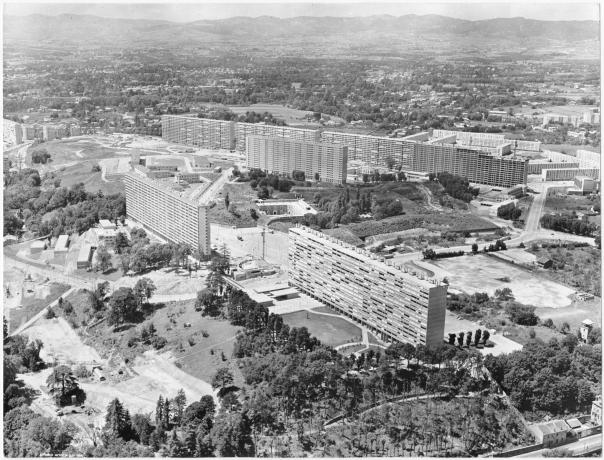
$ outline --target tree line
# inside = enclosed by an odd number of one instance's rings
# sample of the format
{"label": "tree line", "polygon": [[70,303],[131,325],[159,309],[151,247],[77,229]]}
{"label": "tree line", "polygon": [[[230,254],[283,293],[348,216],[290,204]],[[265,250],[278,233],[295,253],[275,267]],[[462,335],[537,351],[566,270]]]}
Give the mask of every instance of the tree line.
{"label": "tree line", "polygon": [[593,236],[598,228],[595,224],[590,223],[585,219],[579,219],[576,215],[570,214],[546,214],[541,217],[540,222],[541,226],[548,229],[568,233],[584,236]]}

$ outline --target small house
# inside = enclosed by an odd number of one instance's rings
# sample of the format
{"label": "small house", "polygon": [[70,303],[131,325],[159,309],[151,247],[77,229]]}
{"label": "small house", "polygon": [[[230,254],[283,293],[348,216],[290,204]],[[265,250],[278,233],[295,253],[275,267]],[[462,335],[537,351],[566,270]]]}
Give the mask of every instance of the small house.
{"label": "small house", "polygon": [[537,265],[545,269],[548,269],[552,267],[553,265],[553,260],[549,258],[545,257],[539,257],[536,261]]}
{"label": "small house", "polygon": [[31,243],[30,248],[30,254],[35,254],[40,253],[47,248],[46,243],[44,240],[36,240]]}
{"label": "small house", "polygon": [[550,447],[559,445],[565,442],[571,429],[565,421],[561,420],[553,420],[548,422],[532,425],[528,428],[534,435],[537,443],[542,443],[544,447]]}

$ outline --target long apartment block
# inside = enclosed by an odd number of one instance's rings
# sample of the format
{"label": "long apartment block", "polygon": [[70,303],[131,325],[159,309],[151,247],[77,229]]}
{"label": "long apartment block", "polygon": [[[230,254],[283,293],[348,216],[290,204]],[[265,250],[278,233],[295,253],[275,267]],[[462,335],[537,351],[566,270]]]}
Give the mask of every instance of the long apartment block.
{"label": "long apartment block", "polygon": [[237,150],[242,151],[246,151],[246,140],[248,136],[256,135],[286,138],[303,142],[319,142],[321,137],[320,131],[311,129],[303,129],[284,126],[269,125],[256,123],[237,122],[236,126]]}
{"label": "long apartment block", "polygon": [[387,263],[375,255],[306,227],[298,226],[289,229],[289,283],[309,295],[325,303],[367,327],[385,340],[425,345],[433,347],[443,342],[445,318],[447,287],[435,281],[421,279],[402,268]]}
{"label": "long apartment block", "polygon": [[186,243],[206,254],[210,254],[210,229],[206,207],[185,199],[175,192],[166,188],[159,182],[135,173],[128,173],[123,176],[126,193],[126,211],[129,218],[134,220],[166,239],[175,243]]}
{"label": "long apartment block", "polygon": [[270,172],[291,175],[293,171],[303,171],[307,180],[315,180],[318,174],[319,181],[340,184],[346,183],[347,165],[347,147],[343,145],[290,139],[283,137],[275,137],[251,135],[246,138],[247,167],[260,169]]}
{"label": "long apartment block", "polygon": [[[361,160],[372,166],[401,166],[406,170],[428,172],[448,172],[466,177],[471,182],[503,187],[512,187],[516,185],[526,183],[527,169],[527,160],[490,154],[480,151],[479,145],[498,145],[503,142],[509,142],[500,135],[477,133],[462,133],[454,131],[435,130],[436,134],[430,142],[426,140],[429,136],[424,134],[400,138],[391,138],[330,131],[324,131],[258,124],[244,123],[181,116],[167,115],[162,117],[162,135],[165,140],[178,143],[216,149],[234,149],[243,150],[246,146],[246,138],[256,135],[275,137],[309,143],[329,143],[347,147],[347,160]],[[475,144],[470,148],[452,144],[460,139]]]}
{"label": "long apartment block", "polygon": [[326,131],[321,133],[321,141],[339,144],[348,146],[348,154],[350,160],[360,160],[376,166],[385,166],[390,163],[395,164],[400,164],[402,160],[404,144],[402,139],[347,133]]}
{"label": "long apartment block", "polygon": [[543,170],[541,174],[544,181],[567,181],[574,180],[578,176],[584,176],[589,177],[596,180],[600,179],[600,168],[568,168],[562,169],[551,169]]}
{"label": "long apartment block", "polygon": [[467,178],[470,182],[508,188],[527,183],[528,159],[514,158],[491,155],[473,150],[456,147],[452,145],[440,145],[414,142],[408,145],[408,151],[404,157],[403,168],[407,170],[438,173],[447,172]]}
{"label": "long apartment block", "polygon": [[177,143],[211,149],[220,149],[231,150],[235,148],[236,142],[235,129],[236,123],[232,121],[217,120],[193,117],[169,115],[164,115],[162,118],[162,138],[167,141]]}

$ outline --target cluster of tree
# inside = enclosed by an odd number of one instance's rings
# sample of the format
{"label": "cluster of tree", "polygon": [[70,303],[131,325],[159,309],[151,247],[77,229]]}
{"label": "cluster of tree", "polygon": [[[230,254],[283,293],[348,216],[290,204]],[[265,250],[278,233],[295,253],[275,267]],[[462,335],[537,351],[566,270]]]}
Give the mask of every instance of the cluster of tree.
{"label": "cluster of tree", "polygon": [[554,338],[547,343],[537,340],[532,340],[519,351],[497,356],[486,356],[485,364],[494,378],[508,394],[516,407],[523,412],[545,412],[555,416],[589,410],[596,394],[600,392],[602,369],[602,360],[601,345],[578,344],[578,338],[573,334],[568,334],[560,341]]}
{"label": "cluster of tree", "polygon": [[300,181],[304,182],[306,180],[305,173],[304,171],[298,170],[293,170],[292,173],[292,179],[296,181]]}
{"label": "cluster of tree", "polygon": [[463,201],[468,202],[475,198],[479,194],[479,189],[470,187],[469,182],[466,178],[446,172],[441,172],[435,175],[439,182],[444,188],[446,193],[454,198],[459,199]]}
{"label": "cluster of tree", "polygon": [[65,365],[59,365],[54,368],[47,378],[46,383],[50,394],[54,400],[57,406],[63,406],[72,404],[82,404],[86,398],[86,394],[80,387],[77,378],[70,367]]}
{"label": "cluster of tree", "polygon": [[472,331],[465,332],[459,332],[458,334],[452,333],[448,333],[448,344],[453,346],[457,342],[458,347],[462,348],[464,345],[464,336],[465,338],[465,345],[469,348],[473,343],[475,347],[478,347],[481,341],[482,341],[483,346],[486,346],[490,337],[489,331],[485,329],[484,331],[477,329],[474,334],[472,339]]}
{"label": "cluster of tree", "polygon": [[25,457],[60,456],[66,453],[77,432],[77,428],[71,422],[61,422],[54,418],[40,416],[23,403],[4,414],[3,434],[4,438],[4,456],[9,457]]}
{"label": "cluster of tree", "polygon": [[38,370],[44,366],[38,354],[42,347],[42,342],[38,340],[33,341],[28,344],[27,338],[20,335],[9,337],[7,335],[7,329],[6,320],[4,320],[4,346],[3,369],[3,414],[24,404],[29,404],[32,398],[31,392],[24,384],[21,380],[17,380],[17,373],[29,372]]}
{"label": "cluster of tree", "polygon": [[4,338],[4,361],[9,363],[15,368],[17,372],[35,372],[43,367],[43,363],[40,357],[40,352],[43,345],[41,341],[36,339],[29,342],[26,336],[21,335],[17,335]]}
{"label": "cluster of tree", "polygon": [[585,236],[592,236],[598,228],[595,224],[591,224],[585,219],[579,219],[576,215],[552,214],[546,214],[541,217],[540,222],[541,226],[548,229]]}
{"label": "cluster of tree", "polygon": [[121,255],[120,259],[123,272],[127,273],[131,271],[135,273],[140,273],[150,269],[156,269],[168,266],[172,264],[179,266],[186,266],[190,271],[191,267],[188,263],[188,258],[193,252],[189,245],[182,243],[150,243],[145,231],[141,228],[135,228],[130,233],[130,241],[125,233],[117,231],[115,242],[116,252]]}
{"label": "cluster of tree", "polygon": [[490,308],[497,308],[493,299],[490,299],[487,293],[477,292],[471,295],[463,294],[455,294],[451,293],[447,303],[447,307],[450,311],[471,314],[482,312]]}
{"label": "cluster of tree", "polygon": [[289,192],[294,185],[294,182],[287,178],[276,174],[267,174],[259,170],[251,170],[249,175],[250,179],[250,186],[254,189],[258,189],[258,197],[261,199],[266,199],[272,195],[272,190],[277,190],[281,192]]}
{"label": "cluster of tree", "polygon": [[516,206],[516,204],[512,202],[505,205],[499,207],[497,211],[497,216],[503,219],[516,221],[521,215],[522,211],[520,208]]}
{"label": "cluster of tree", "polygon": [[128,322],[138,322],[143,318],[145,311],[148,307],[147,302],[156,289],[152,281],[147,278],[141,278],[136,283],[134,288],[121,287],[114,291],[110,297],[108,303],[108,308],[106,315],[108,323],[112,325],[117,325]]}
{"label": "cluster of tree", "polygon": [[150,457],[155,453],[163,457],[202,457],[225,456],[230,457],[254,455],[254,443],[251,437],[251,423],[247,412],[239,413],[240,403],[236,408],[223,404],[217,414],[213,397],[207,395],[187,406],[186,396],[183,390],[179,390],[177,397],[170,399],[160,396],[157,401],[154,419],[148,414],[137,413],[132,416],[117,398],[108,405],[102,436],[103,445],[85,449],[84,456],[105,457],[119,456]]}
{"label": "cluster of tree", "polygon": [[33,151],[31,155],[32,163],[37,164],[45,164],[49,161],[51,157],[50,153],[47,152],[47,150],[42,148],[43,149],[37,149]]}
{"label": "cluster of tree", "polygon": [[139,334],[138,332],[131,336],[128,341],[127,346],[132,347],[139,343],[152,346],[154,349],[158,350],[162,348],[167,344],[167,340],[163,337],[157,335],[157,331],[153,323],[150,323],[146,326],[142,326]]}
{"label": "cluster of tree", "polygon": [[[114,194],[106,196],[100,192],[93,194],[86,192],[83,182],[76,184],[69,188],[60,186],[60,181],[50,179],[51,183],[47,181],[43,184],[38,171],[26,169],[16,174],[5,175],[4,206],[5,220],[9,219],[9,230],[15,232],[20,229],[19,222],[24,221],[26,228],[40,236],[51,235],[56,236],[67,233],[82,233],[97,224],[100,218],[115,221],[119,218],[124,219],[126,212],[125,198],[123,194]],[[17,210],[16,217],[12,210]]]}
{"label": "cluster of tree", "polygon": [[234,121],[250,123],[262,123],[272,125],[287,126],[284,120],[275,118],[270,112],[257,113],[253,111],[248,111],[244,114],[238,115],[230,110],[228,109],[221,109],[219,110],[206,110],[198,113],[198,118],[206,118],[230,121]]}
{"label": "cluster of tree", "polygon": [[[494,244],[492,243],[488,245],[490,246],[484,246],[483,248],[483,252],[485,253],[492,252],[496,252],[501,250],[505,250],[508,248],[503,240],[499,239]],[[477,243],[473,243],[471,247],[473,255],[478,253],[478,245]]]}
{"label": "cluster of tree", "polygon": [[437,252],[432,249],[428,248],[422,251],[423,257],[424,259],[433,260],[442,258],[446,258],[462,256],[466,253],[462,250],[459,251]]}
{"label": "cluster of tree", "polygon": [[366,173],[362,174],[362,180],[364,183],[375,182],[382,182],[405,181],[406,179],[405,173],[400,171],[396,173],[380,173],[376,171],[371,174]]}
{"label": "cluster of tree", "polygon": [[531,306],[523,305],[516,302],[512,302],[505,306],[505,313],[509,316],[510,320],[517,324],[527,326],[532,326],[537,325],[539,321],[539,317],[535,313],[535,307]]}

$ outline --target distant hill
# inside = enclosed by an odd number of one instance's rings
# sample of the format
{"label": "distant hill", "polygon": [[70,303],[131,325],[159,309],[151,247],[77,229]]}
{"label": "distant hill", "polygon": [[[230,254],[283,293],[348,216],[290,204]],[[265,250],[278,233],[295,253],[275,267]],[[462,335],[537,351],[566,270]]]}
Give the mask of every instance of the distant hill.
{"label": "distant hill", "polygon": [[166,46],[176,45],[193,46],[226,43],[243,47],[273,43],[333,43],[337,45],[388,45],[397,46],[409,40],[421,47],[423,39],[428,43],[437,43],[444,40],[463,43],[471,42],[480,47],[484,41],[496,41],[501,40],[524,47],[549,41],[568,43],[599,39],[599,23],[595,21],[542,21],[522,18],[498,19],[471,21],[435,15],[409,15],[398,17],[386,15],[347,18],[341,17],[310,17],[280,18],[265,16],[255,18],[239,17],[217,20],[204,20],[187,23],[177,23],[161,20],[115,19],[84,15],[63,15],[54,16],[38,15],[4,17],[4,45],[26,44],[69,45],[120,47],[136,47],[162,44]]}

